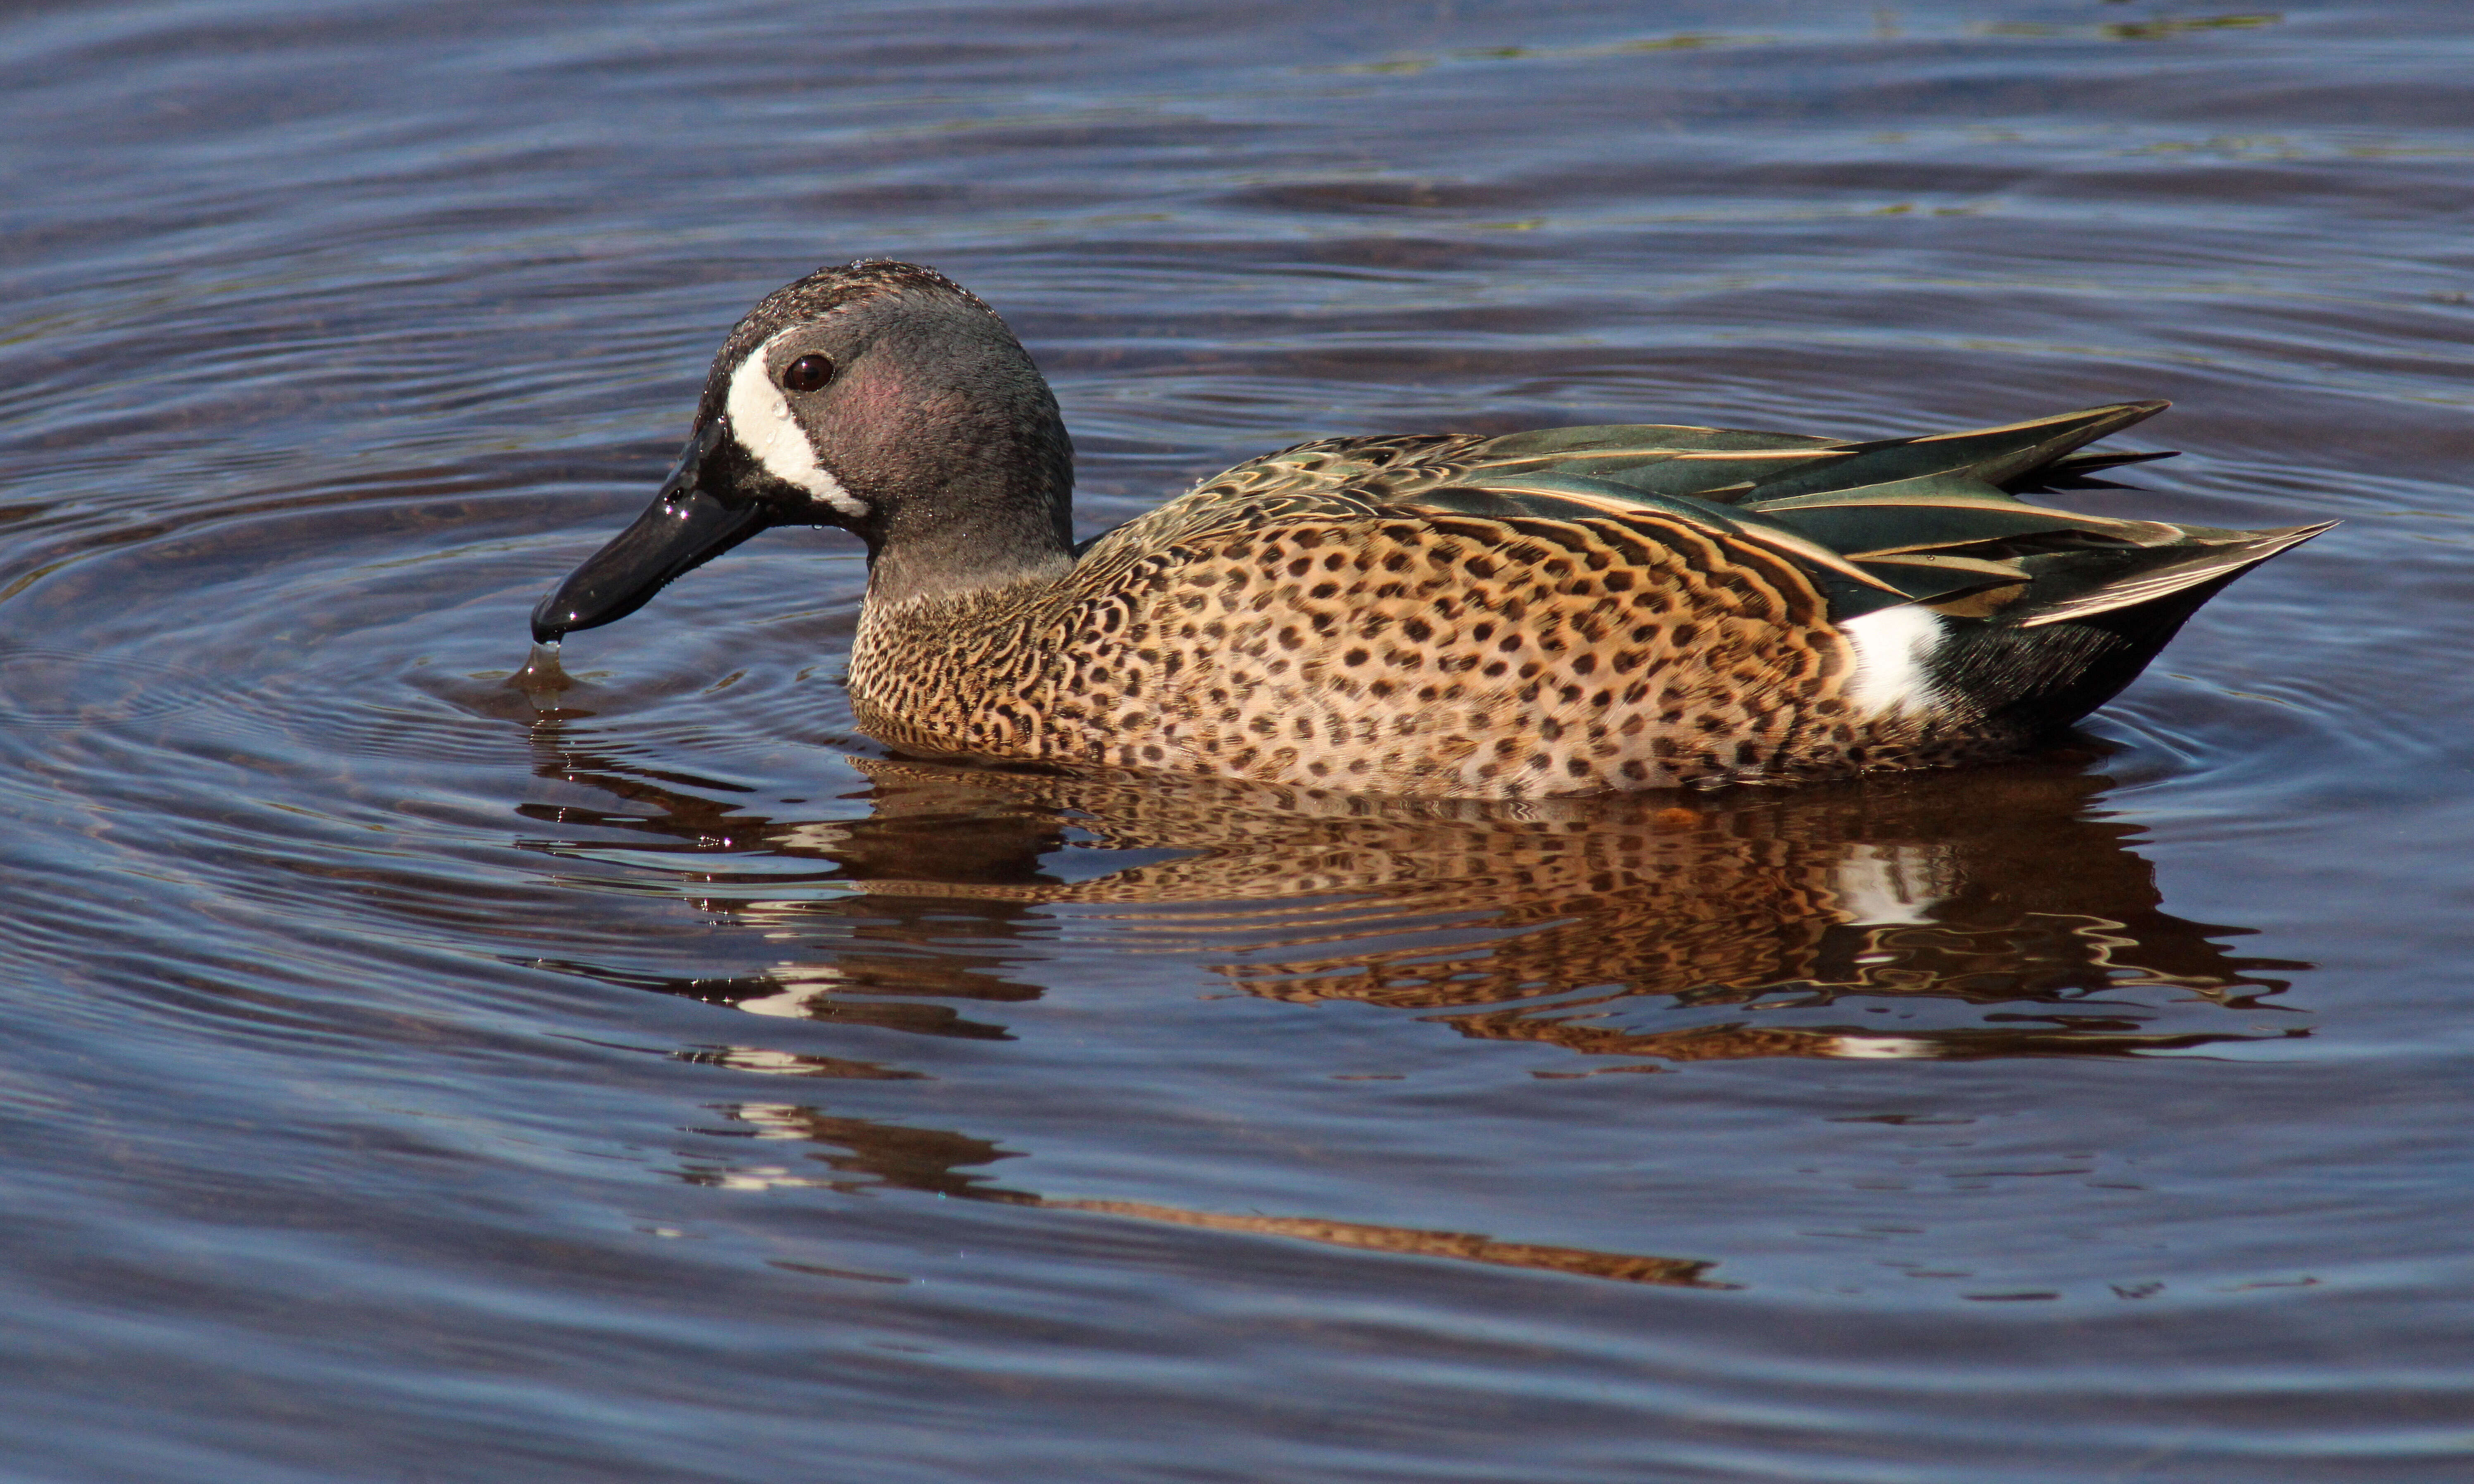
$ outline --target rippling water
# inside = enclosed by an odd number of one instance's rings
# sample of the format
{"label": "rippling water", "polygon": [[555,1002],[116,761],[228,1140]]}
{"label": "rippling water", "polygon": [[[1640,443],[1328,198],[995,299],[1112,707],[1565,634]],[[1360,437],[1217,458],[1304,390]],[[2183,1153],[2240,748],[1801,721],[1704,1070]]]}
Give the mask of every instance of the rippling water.
{"label": "rippling water", "polygon": [[[2234,9],[2077,0],[1628,5],[262,4],[20,6],[0,18],[0,848],[6,1472],[23,1480],[541,1480],[2424,1481],[2474,1470],[2469,933],[2468,435],[2474,29],[2448,0]],[[844,537],[774,532],[565,650],[565,676],[518,676],[531,601],[649,498],[720,334],[755,296],[820,262],[868,254],[934,262],[994,302],[1051,373],[1080,445],[1086,530],[1252,452],[1323,434],[1649,420],[1889,435],[2154,395],[2181,404],[2131,442],[2188,450],[2085,506],[2222,525],[2347,523],[2229,591],[2069,750],[2019,766],[1850,785],[1509,810],[953,770],[896,760],[856,733],[837,685],[864,574]]]}

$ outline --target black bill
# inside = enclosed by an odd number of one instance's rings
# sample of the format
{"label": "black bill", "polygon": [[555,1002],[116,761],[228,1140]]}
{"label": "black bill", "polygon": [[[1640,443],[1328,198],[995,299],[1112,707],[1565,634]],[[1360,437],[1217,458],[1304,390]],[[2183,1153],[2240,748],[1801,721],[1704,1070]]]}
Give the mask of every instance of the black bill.
{"label": "black bill", "polygon": [[726,502],[699,487],[699,468],[720,441],[725,426],[716,419],[692,439],[651,506],[627,528],[576,568],[531,613],[531,630],[536,643],[550,643],[570,632],[611,623],[643,606],[668,582],[773,524],[773,511],[755,499]]}

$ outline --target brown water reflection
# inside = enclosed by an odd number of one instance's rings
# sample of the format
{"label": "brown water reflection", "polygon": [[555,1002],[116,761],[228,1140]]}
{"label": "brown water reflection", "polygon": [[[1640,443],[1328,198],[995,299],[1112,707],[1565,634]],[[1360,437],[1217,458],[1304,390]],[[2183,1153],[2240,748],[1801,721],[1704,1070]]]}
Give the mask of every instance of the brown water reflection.
{"label": "brown water reflection", "polygon": [[[1482,1234],[1307,1217],[1216,1213],[1143,1202],[1053,1199],[995,1184],[966,1169],[1012,1156],[994,1143],[958,1132],[827,1114],[811,1107],[781,1103],[726,1106],[721,1112],[764,1138],[815,1142],[838,1151],[812,1156],[832,1174],[809,1175],[795,1165],[691,1167],[681,1172],[690,1182],[738,1190],[817,1186],[851,1193],[877,1187],[911,1189],[947,1197],[1307,1241],[1346,1249],[1520,1268],[1633,1283],[1725,1290],[1742,1286],[1709,1279],[1713,1261],[1497,1240]],[[834,1275],[904,1281],[891,1276],[841,1273]]]}
{"label": "brown water reflection", "polygon": [[[1066,777],[897,760],[849,759],[868,779],[863,817],[777,818],[753,812],[723,786],[659,771],[571,739],[556,719],[536,732],[540,773],[610,792],[624,809],[527,808],[542,822],[621,828],[643,838],[619,852],[579,839],[534,839],[532,847],[667,874],[666,888],[798,950],[759,972],[683,980],[566,962],[577,973],[748,1010],[952,1036],[1003,1038],[1005,1027],[929,1000],[1023,1001],[1041,991],[1006,974],[1005,941],[1071,925],[1120,952],[1185,957],[1244,993],[1297,1003],[1353,1000],[1413,1012],[1475,1039],[1538,1041],[1589,1057],[1678,1061],[1785,1056],[1920,1059],[2147,1053],[2309,1034],[2259,1024],[2301,962],[2234,957],[2217,940],[2250,931],[2165,913],[2149,864],[2128,846],[2138,830],[2096,815],[2108,780],[2083,772],[2084,755],[1976,772],[1876,780],[1804,790],[1513,804],[1391,800],[1202,781]],[[2249,1011],[2241,1030],[2214,1023],[2221,1010]]]}

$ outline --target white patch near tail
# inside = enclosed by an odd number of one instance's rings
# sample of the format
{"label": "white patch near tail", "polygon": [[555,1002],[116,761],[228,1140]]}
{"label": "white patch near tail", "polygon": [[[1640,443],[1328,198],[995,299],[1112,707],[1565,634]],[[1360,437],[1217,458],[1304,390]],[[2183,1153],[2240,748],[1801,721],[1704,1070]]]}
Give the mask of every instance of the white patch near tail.
{"label": "white patch near tail", "polygon": [[868,504],[854,496],[819,463],[805,428],[799,424],[766,370],[771,340],[750,353],[732,375],[725,404],[733,436],[765,471],[813,496],[846,517],[863,517],[871,513]]}
{"label": "white patch near tail", "polygon": [[1937,710],[1941,700],[1925,667],[1945,637],[1944,620],[1936,614],[1914,604],[1903,604],[1867,614],[1838,625],[1855,650],[1856,668],[1843,692],[1850,704],[1872,718]]}

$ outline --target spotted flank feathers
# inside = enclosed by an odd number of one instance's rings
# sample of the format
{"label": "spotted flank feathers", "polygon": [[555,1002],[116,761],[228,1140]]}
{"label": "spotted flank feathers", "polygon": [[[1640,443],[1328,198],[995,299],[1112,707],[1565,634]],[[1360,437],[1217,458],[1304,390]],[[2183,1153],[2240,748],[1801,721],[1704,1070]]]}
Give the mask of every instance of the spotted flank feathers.
{"label": "spotted flank feathers", "polygon": [[872,571],[848,680],[863,726],[905,751],[1200,774],[1381,793],[1510,797],[1816,778],[1952,764],[2014,751],[2085,715],[2130,681],[2201,602],[2244,571],[2327,527],[2227,530],[2083,515],[2017,498],[2160,454],[2080,451],[2166,405],[2134,401],[1974,431],[1868,442],[1657,425],[1324,439],[1254,459],[1079,547],[1070,544],[1071,450],[1047,385],[991,309],[930,269],[866,261],[816,274],[766,299],[731,335],[709,378],[694,438],[654,507],[544,600],[533,620],[543,640],[620,618],[689,569],[773,523],[839,524],[867,541]]}

